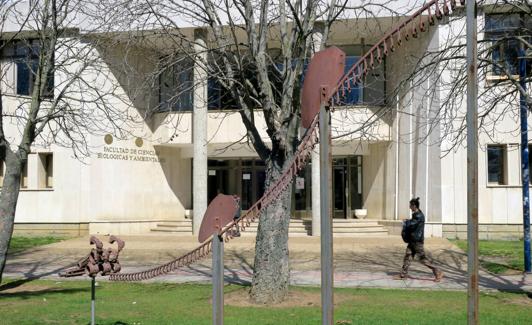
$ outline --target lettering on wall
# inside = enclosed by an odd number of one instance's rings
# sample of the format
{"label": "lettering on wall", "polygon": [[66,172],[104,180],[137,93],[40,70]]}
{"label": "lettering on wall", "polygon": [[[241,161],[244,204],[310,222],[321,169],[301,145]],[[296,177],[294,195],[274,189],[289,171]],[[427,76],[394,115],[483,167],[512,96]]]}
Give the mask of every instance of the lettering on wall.
{"label": "lettering on wall", "polygon": [[119,160],[127,161],[146,162],[156,162],[163,163],[165,162],[164,158],[159,158],[159,154],[156,150],[127,148],[110,146],[105,146],[102,152],[97,153],[96,156],[98,159]]}

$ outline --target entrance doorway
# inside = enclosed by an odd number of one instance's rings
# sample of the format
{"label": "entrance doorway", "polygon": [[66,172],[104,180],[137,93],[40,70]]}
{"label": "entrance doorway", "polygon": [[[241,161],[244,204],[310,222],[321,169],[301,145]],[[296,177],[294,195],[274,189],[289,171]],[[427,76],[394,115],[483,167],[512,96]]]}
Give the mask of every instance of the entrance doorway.
{"label": "entrance doorway", "polygon": [[332,181],[333,181],[332,189],[333,205],[334,210],[333,217],[336,218],[354,218],[354,210],[362,208],[362,156],[354,156],[356,157],[344,158],[339,158],[333,159]]}

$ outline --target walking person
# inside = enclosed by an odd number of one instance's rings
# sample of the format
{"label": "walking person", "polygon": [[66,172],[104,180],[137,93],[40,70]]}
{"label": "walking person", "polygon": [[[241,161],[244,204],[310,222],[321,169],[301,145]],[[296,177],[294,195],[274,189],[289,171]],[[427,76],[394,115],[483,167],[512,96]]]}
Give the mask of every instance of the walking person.
{"label": "walking person", "polygon": [[408,243],[405,253],[402,269],[399,277],[402,279],[407,277],[409,267],[413,259],[418,256],[420,262],[431,270],[435,277],[435,281],[438,282],[443,278],[443,272],[433,265],[426,256],[424,250],[424,233],[425,217],[423,213],[419,208],[419,197],[410,200],[410,208],[412,212],[412,219],[404,219],[403,231],[402,235],[404,241]]}

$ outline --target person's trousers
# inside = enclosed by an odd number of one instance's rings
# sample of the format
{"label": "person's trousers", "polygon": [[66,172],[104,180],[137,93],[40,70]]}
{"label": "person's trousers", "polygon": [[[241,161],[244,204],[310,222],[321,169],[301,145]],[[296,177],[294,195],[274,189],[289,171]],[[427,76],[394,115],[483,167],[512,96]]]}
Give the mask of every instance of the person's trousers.
{"label": "person's trousers", "polygon": [[404,258],[403,265],[401,272],[401,275],[404,276],[408,274],[408,270],[412,260],[417,256],[418,256],[420,263],[428,267],[432,271],[435,276],[439,273],[439,269],[434,266],[429,260],[426,256],[424,250],[423,243],[419,242],[414,243],[409,243],[406,249]]}

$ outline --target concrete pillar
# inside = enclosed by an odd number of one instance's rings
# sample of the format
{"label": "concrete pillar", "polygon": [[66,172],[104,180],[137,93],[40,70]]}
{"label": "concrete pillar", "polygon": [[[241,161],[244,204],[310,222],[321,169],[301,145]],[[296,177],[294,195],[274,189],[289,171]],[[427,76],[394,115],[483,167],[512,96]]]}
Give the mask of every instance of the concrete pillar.
{"label": "concrete pillar", "polygon": [[197,236],[205,212],[207,207],[207,179],[208,181],[207,171],[208,167],[207,162],[208,155],[207,148],[207,87],[208,83],[205,65],[207,61],[207,56],[206,45],[201,33],[196,33],[194,48],[196,55],[193,74],[194,74],[193,115],[193,190],[193,233]]}
{"label": "concrete pillar", "polygon": [[[319,146],[317,145],[313,151],[311,156],[312,168],[311,180],[312,186],[311,192],[312,202],[312,236],[320,236],[321,229],[320,226],[320,175],[319,152]],[[323,34],[319,29],[315,30],[312,36],[313,48],[313,52],[319,52],[323,36]]]}
{"label": "concrete pillar", "polygon": [[319,150],[317,145],[312,153],[311,157],[312,165],[312,172],[311,176],[312,188],[311,194],[312,198],[312,236],[320,236],[321,229],[320,224],[320,175],[319,154]]}

